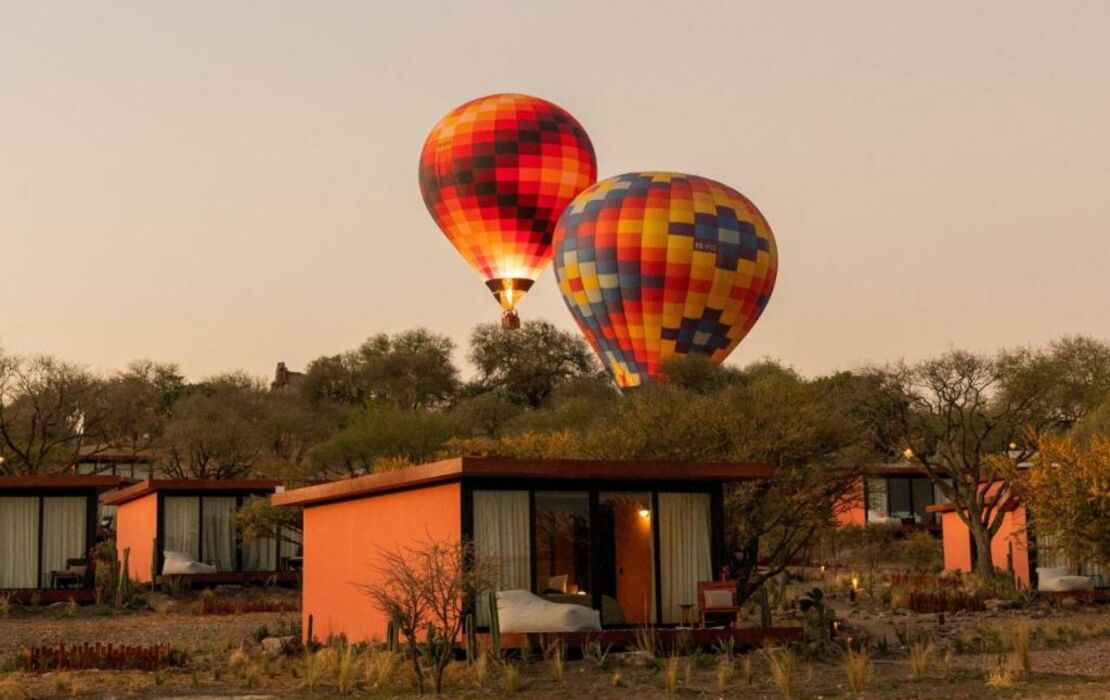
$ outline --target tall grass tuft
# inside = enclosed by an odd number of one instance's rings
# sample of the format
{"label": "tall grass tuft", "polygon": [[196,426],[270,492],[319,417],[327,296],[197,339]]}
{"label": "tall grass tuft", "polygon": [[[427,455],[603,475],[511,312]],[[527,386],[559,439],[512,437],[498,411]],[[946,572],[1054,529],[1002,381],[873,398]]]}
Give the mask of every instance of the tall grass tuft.
{"label": "tall grass tuft", "polygon": [[752,655],[748,654],[743,656],[740,662],[740,667],[741,673],[747,686],[751,687],[754,683],[754,667]]}
{"label": "tall grass tuft", "polygon": [[384,649],[370,653],[367,657],[365,663],[365,676],[367,684],[378,689],[384,689],[393,685],[395,675],[401,663],[401,658],[398,654]]}
{"label": "tall grass tuft", "polygon": [[672,653],[666,659],[664,666],[664,689],[667,695],[673,695],[678,692],[680,665],[681,667],[680,657]]}
{"label": "tall grass tuft", "polygon": [[488,651],[483,648],[479,648],[477,656],[474,665],[474,673],[477,684],[480,688],[484,686],[489,675],[491,657]]}
{"label": "tall grass tuft", "polygon": [[636,650],[647,654],[653,657],[657,655],[658,649],[658,638],[655,629],[647,625],[641,625],[636,628],[634,641],[633,645]]}
{"label": "tall grass tuft", "polygon": [[924,679],[932,662],[934,654],[934,649],[931,643],[919,641],[911,645],[909,649],[909,663],[912,674],[915,681],[920,681]]}
{"label": "tall grass tuft", "polygon": [[502,669],[501,681],[503,691],[510,694],[516,693],[523,689],[523,679],[517,667],[511,663],[505,662]]}
{"label": "tall grass tuft", "polygon": [[734,673],[734,666],[730,656],[719,656],[716,666],[715,685],[718,694],[723,695],[727,690],[729,684]]}
{"label": "tall grass tuft", "polygon": [[871,680],[872,672],[872,666],[870,656],[866,648],[858,651],[847,649],[842,656],[841,664],[850,688],[853,693],[859,693],[863,691]]}
{"label": "tall grass tuft", "polygon": [[1032,670],[1031,647],[1030,631],[1027,625],[1019,624],[1007,630],[1004,641],[1016,667],[1020,668],[1023,674],[1029,674]]}
{"label": "tall grass tuft", "polygon": [[544,647],[544,654],[550,668],[553,680],[557,683],[562,683],[564,675],[565,661],[565,649],[561,638],[556,638],[554,641]]}
{"label": "tall grass tuft", "polygon": [[987,673],[985,678],[985,682],[988,687],[1003,689],[1014,687],[1021,675],[1020,661],[1016,660],[1013,656],[1003,656],[998,658],[995,664]]}
{"label": "tall grass tuft", "polygon": [[316,652],[306,649],[304,660],[304,685],[309,691],[313,691],[324,677],[328,666],[323,650]]}
{"label": "tall grass tuft", "polygon": [[797,663],[797,657],[793,651],[785,647],[767,647],[763,650],[767,661],[772,683],[778,688],[783,697],[788,699],[793,698],[794,694],[793,678]]}
{"label": "tall grass tuft", "polygon": [[339,695],[349,695],[354,691],[357,683],[357,673],[356,660],[357,656],[352,646],[347,646],[340,652],[336,665],[336,682]]}

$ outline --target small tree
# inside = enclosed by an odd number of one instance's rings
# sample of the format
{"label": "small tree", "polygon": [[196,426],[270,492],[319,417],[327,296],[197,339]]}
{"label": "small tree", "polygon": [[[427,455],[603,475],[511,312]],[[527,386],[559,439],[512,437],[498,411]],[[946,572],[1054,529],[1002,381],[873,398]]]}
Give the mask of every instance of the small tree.
{"label": "small tree", "polygon": [[405,640],[407,653],[417,680],[419,693],[425,692],[425,673],[431,673],[435,694],[441,693],[444,671],[454,655],[455,643],[462,633],[467,605],[479,593],[492,588],[497,578],[497,566],[493,559],[478,556],[471,542],[436,541],[430,538],[418,547],[379,551],[380,562],[376,567],[377,581],[359,585],[375,606],[388,617]]}
{"label": "small tree", "polygon": [[1110,565],[1110,435],[1096,435],[1088,442],[1082,442],[1070,436],[1061,437],[1047,436],[1042,438],[1032,467],[1020,476],[1017,489],[1028,506],[1034,530],[1039,537],[1038,546],[1058,552],[1073,565],[1083,562]]}

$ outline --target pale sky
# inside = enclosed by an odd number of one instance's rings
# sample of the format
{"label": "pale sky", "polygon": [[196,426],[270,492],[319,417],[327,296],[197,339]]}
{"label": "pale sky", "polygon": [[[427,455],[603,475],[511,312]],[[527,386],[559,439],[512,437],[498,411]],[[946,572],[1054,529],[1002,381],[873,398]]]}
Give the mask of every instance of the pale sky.
{"label": "pale sky", "polygon": [[[751,198],[770,221],[779,245],[781,275],[765,315],[728,361],[740,364],[771,355],[810,375],[875,361],[921,358],[954,346],[986,350],[1079,333],[1110,338],[1110,2],[1049,2],[600,2],[57,2],[0,0],[0,346],[17,353],[48,353],[104,371],[138,358],[177,362],[191,379],[234,368],[268,376],[279,359],[297,369],[316,356],[355,347],[370,334],[424,325],[464,343],[473,324],[498,320],[498,305],[426,214],[417,185],[417,163],[424,136],[444,113],[468,99],[495,92],[524,92],[553,101],[574,114],[594,140],[601,177],[647,168],[686,171],[723,181]],[[520,307],[522,319],[544,318],[576,331],[549,269]]]}

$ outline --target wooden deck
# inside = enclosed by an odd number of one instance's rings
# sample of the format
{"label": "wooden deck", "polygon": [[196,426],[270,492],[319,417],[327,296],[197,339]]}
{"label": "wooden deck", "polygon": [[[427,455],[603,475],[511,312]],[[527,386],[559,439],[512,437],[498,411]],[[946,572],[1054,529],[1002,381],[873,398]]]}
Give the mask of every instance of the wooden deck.
{"label": "wooden deck", "polygon": [[95,603],[95,591],[91,588],[81,588],[79,589],[32,589],[0,590],[0,596],[11,594],[13,601],[26,605],[31,603],[36,594],[41,605],[45,605],[73,600],[78,603]]}
{"label": "wooden deck", "polygon": [[1069,591],[1041,592],[1053,598],[1062,599],[1071,598],[1087,604],[1093,604],[1110,603],[1110,589],[1097,589],[1089,591]]}
{"label": "wooden deck", "polygon": [[227,572],[208,574],[164,574],[157,577],[156,582],[160,585],[175,583],[185,586],[194,587],[205,587],[223,585],[275,584],[282,585],[290,585],[299,584],[302,578],[302,571],[260,571],[258,572]]}
{"label": "wooden deck", "polygon": [[[801,642],[804,638],[802,627],[750,628],[706,628],[653,628],[659,648],[665,650],[684,644],[693,644],[700,648],[709,648],[729,638],[738,647],[761,646],[766,643],[779,644]],[[612,646],[614,650],[627,650],[637,647],[638,630],[633,628],[584,632],[556,633],[501,633],[501,645],[502,649],[520,649],[525,647],[540,649],[560,638],[568,650],[582,649],[589,643],[599,643],[603,647]],[[475,635],[479,643],[490,647],[491,641],[489,632],[480,632]]]}

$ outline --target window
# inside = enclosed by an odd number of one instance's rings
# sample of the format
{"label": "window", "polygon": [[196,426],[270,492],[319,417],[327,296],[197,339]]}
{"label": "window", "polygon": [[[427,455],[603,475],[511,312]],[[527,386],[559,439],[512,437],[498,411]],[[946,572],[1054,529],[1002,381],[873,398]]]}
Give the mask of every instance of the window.
{"label": "window", "polygon": [[[531,590],[530,504],[529,491],[501,491],[483,490],[473,492],[473,538],[476,556],[484,558],[496,558],[499,565],[498,590]],[[487,595],[480,595],[477,604],[477,625],[484,626],[489,625],[489,608]]]}
{"label": "window", "polygon": [[180,552],[196,561],[216,566],[219,572],[254,571],[275,571],[278,567],[278,542],[270,538],[249,542],[240,542],[234,516],[242,500],[235,496],[165,496],[163,503],[163,551]]}
{"label": "window", "polygon": [[53,572],[65,570],[68,559],[83,559],[87,556],[89,501],[86,496],[22,496],[18,497],[0,497],[0,588],[50,588],[53,584]]}

